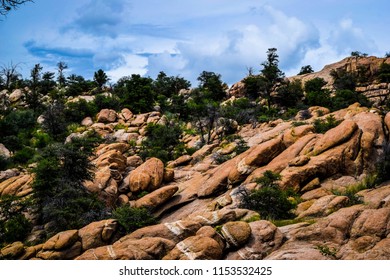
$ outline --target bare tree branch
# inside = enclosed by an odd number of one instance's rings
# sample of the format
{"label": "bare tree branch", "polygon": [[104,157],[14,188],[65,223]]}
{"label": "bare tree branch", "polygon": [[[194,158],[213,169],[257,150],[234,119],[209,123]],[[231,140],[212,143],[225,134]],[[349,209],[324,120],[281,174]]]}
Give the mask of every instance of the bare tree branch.
{"label": "bare tree branch", "polygon": [[27,2],[33,2],[33,0],[0,0],[0,15],[6,16],[9,11],[17,9],[19,5],[23,4]]}

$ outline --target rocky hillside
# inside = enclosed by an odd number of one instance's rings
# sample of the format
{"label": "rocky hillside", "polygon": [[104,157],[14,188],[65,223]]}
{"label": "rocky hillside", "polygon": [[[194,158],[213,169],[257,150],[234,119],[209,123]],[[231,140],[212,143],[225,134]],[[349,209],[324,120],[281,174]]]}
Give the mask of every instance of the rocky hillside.
{"label": "rocky hillside", "polygon": [[[147,135],[147,124],[167,125],[168,118],[157,111],[144,114],[133,114],[128,108],[118,112],[104,108],[95,118],[86,118],[81,122],[85,132],[77,132],[67,138],[68,143],[90,130],[111,141],[98,145],[92,158],[94,178],[84,181],[84,187],[108,205],[150,210],[157,222],[126,234],[118,220],[112,218],[93,222],[83,227],[60,232],[42,243],[36,244],[45,229],[45,225],[36,225],[25,242],[14,242],[1,249],[1,257],[13,259],[75,259],[79,260],[154,259],[174,260],[221,259],[255,260],[270,259],[390,259],[390,183],[377,181],[386,177],[390,136],[390,114],[374,108],[368,108],[356,103],[346,108],[332,112],[327,108],[316,106],[298,112],[296,116],[286,120],[278,119],[262,123],[237,126],[236,141],[219,141],[217,131],[212,132],[212,141],[192,154],[186,154],[166,163],[155,157],[142,160],[136,147]],[[251,208],[243,202],[248,195],[265,188],[265,174],[277,174],[271,184],[288,193],[287,200],[294,206],[288,217],[276,218]],[[0,196],[13,195],[24,198],[31,196],[34,175],[27,171],[14,169],[1,172],[0,183]],[[376,71],[377,58],[359,58],[348,58],[336,64],[325,67],[322,72],[303,75],[302,79],[321,77],[328,80],[329,69],[341,68],[356,69],[363,63],[371,71]],[[375,90],[383,89],[383,96],[388,96],[388,85],[372,83],[360,90],[369,96]],[[195,147],[200,137],[185,133],[181,140],[189,147]],[[243,142],[246,147],[238,153]]]}
{"label": "rocky hillside", "polygon": [[[372,189],[367,189],[357,193],[362,202],[351,206],[351,198],[345,195],[346,188],[356,185],[373,172],[376,164],[382,159],[389,140],[390,114],[383,118],[377,111],[354,104],[348,108],[331,113],[341,124],[323,134],[315,132],[313,122],[318,119],[326,119],[329,115],[326,108],[310,108],[311,118],[302,121],[299,116],[288,122],[279,120],[254,128],[247,126],[242,127],[239,133],[250,147],[247,151],[219,165],[215,164],[215,154],[230,154],[234,147],[212,144],[204,147],[191,156],[183,156],[165,166],[159,159],[152,158],[144,162],[137,156],[128,156],[130,145],[126,143],[130,137],[139,138],[138,132],[112,131],[118,117],[132,131],[140,131],[147,122],[159,122],[162,118],[156,113],[132,116],[127,110],[109,120],[105,117],[106,111],[100,113],[98,120],[103,121],[90,125],[102,133],[110,132],[120,136],[117,142],[100,146],[93,161],[96,167],[95,180],[85,183],[86,187],[112,204],[116,201],[136,207],[148,206],[153,208],[154,214],[159,220],[159,224],[142,228],[124,236],[118,236],[118,222],[112,219],[95,222],[83,228],[59,233],[43,244],[27,247],[18,241],[0,250],[3,255],[25,259],[198,259],[388,259],[390,255],[389,247],[390,215],[390,186],[385,183]],[[266,170],[281,173],[280,187],[293,189],[301,196],[295,212],[296,218],[287,225],[276,226],[272,221],[264,220],[256,212],[240,208],[239,188],[253,189],[257,187],[256,178],[260,177]],[[0,185],[0,195],[13,194],[26,197],[31,191],[30,184],[32,177],[27,174],[20,174],[3,181]],[[150,193],[133,201],[134,194],[146,190]],[[326,113],[319,118],[318,112]]]}

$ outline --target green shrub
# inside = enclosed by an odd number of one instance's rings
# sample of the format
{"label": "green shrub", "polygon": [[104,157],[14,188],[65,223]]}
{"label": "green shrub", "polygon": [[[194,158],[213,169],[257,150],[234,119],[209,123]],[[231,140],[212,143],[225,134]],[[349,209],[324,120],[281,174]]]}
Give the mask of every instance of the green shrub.
{"label": "green shrub", "polygon": [[[117,96],[113,95],[111,96],[107,96],[103,94],[97,94],[93,103],[94,104],[90,104],[91,108],[96,110],[96,113],[103,109],[111,109],[117,111],[119,111],[122,107],[120,100]],[[96,115],[91,113],[90,117],[91,116]]]}
{"label": "green shrub", "polygon": [[8,169],[9,166],[11,162],[10,160],[2,155],[0,155],[0,171],[2,171]]}
{"label": "green shrub", "polygon": [[0,243],[7,244],[12,243],[16,241],[20,241],[25,239],[30,232],[32,228],[32,226],[31,222],[27,220],[25,216],[20,213],[9,219],[2,224],[2,226],[0,222]]}
{"label": "green shrub", "polygon": [[390,81],[390,64],[386,63],[382,63],[384,64],[381,64],[378,74],[378,78],[380,82],[385,83],[389,83]]}
{"label": "green shrub", "polygon": [[220,107],[220,115],[225,118],[237,121],[237,123],[241,125],[250,123],[256,120],[257,116],[262,112],[261,106],[251,101],[247,98],[239,98],[235,100],[227,102],[226,104]]}
{"label": "green shrub", "polygon": [[26,236],[27,236],[31,229],[31,222],[27,220],[23,213],[27,208],[31,206],[31,199],[22,199],[15,196],[5,195],[0,198],[0,245],[14,242],[24,240]]}
{"label": "green shrub", "polygon": [[178,156],[178,150],[175,151],[175,149],[180,143],[179,139],[182,133],[182,131],[179,125],[162,125],[149,123],[146,128],[147,137],[142,143],[141,147],[140,156],[145,159],[149,157],[156,157],[160,159],[164,162],[168,162]]}
{"label": "green shrub", "polygon": [[328,245],[317,245],[315,248],[319,250],[321,254],[327,257],[336,258],[337,250],[336,248],[327,246]]}
{"label": "green shrub", "polygon": [[324,133],[329,130],[337,126],[342,122],[337,120],[336,119],[332,114],[325,118],[325,120],[321,119],[316,119],[313,124],[316,133]]}
{"label": "green shrub", "polygon": [[35,130],[32,135],[33,136],[30,141],[30,145],[35,148],[43,148],[50,144],[52,140],[49,134],[41,130]]}
{"label": "green shrub", "polygon": [[299,127],[300,126],[307,125],[307,122],[299,121],[295,121],[290,124],[294,127]]}
{"label": "green shrub", "polygon": [[295,217],[290,211],[296,207],[296,205],[290,198],[292,194],[290,191],[286,191],[281,189],[276,181],[280,179],[280,175],[267,170],[263,175],[264,176],[255,181],[261,185],[260,189],[254,190],[250,192],[245,189],[240,189],[241,202],[240,207],[252,210],[258,212],[262,218],[272,220],[289,219]]}
{"label": "green shrub", "polygon": [[357,102],[361,104],[363,106],[369,106],[371,105],[367,97],[364,95],[348,89],[343,89],[345,90],[337,90],[334,97],[332,99],[332,108],[333,110],[337,110],[345,108],[352,104]]}
{"label": "green shrub", "polygon": [[72,122],[79,123],[86,117],[91,117],[95,116],[98,112],[98,106],[96,105],[96,101],[94,102],[88,102],[83,99],[81,99],[77,102],[71,102],[66,104],[66,107],[64,112],[67,122]]}
{"label": "green shrub", "polygon": [[151,214],[149,210],[145,208],[134,208],[127,206],[129,205],[125,205],[115,209],[112,214],[113,218],[118,220],[119,224],[125,229],[126,233],[129,233],[135,230],[146,226],[155,224],[156,222],[155,218]]}
{"label": "green shrub", "polygon": [[350,206],[363,203],[363,199],[362,196],[356,194],[359,192],[366,189],[371,189],[375,187],[378,183],[378,178],[377,174],[367,175],[360,183],[354,185],[348,186],[344,191],[339,192],[341,191],[332,190],[333,194],[338,195],[344,196],[348,197],[349,200],[347,206]]}
{"label": "green shrub", "polygon": [[17,164],[25,164],[29,163],[29,161],[33,159],[36,154],[36,152],[33,148],[25,146],[23,149],[16,151],[12,158],[12,161]]}
{"label": "green shrub", "polygon": [[307,105],[312,106],[321,106],[328,107],[332,105],[331,103],[331,99],[329,90],[325,89],[324,90],[317,92],[308,92],[306,95],[306,101]]}

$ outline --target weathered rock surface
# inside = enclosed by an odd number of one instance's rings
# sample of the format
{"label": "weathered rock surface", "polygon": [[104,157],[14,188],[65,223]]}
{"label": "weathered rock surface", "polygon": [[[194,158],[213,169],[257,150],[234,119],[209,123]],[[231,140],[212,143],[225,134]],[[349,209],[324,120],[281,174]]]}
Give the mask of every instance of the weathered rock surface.
{"label": "weathered rock surface", "polygon": [[110,123],[114,122],[117,118],[117,114],[114,110],[108,109],[104,109],[100,111],[97,116],[97,121],[103,123]]}
{"label": "weathered rock surface", "polygon": [[130,190],[133,192],[151,191],[155,190],[160,187],[164,177],[164,165],[162,161],[156,158],[151,158],[131,172],[129,179]]}

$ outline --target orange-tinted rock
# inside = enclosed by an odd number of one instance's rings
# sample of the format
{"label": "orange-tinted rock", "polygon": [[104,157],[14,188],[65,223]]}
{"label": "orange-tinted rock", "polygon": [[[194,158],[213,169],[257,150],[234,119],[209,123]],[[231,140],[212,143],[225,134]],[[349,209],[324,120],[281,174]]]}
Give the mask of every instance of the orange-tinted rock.
{"label": "orange-tinted rock", "polygon": [[134,206],[140,208],[145,207],[154,209],[163,204],[168,200],[178,191],[178,187],[176,186],[167,186],[160,188],[144,196],[136,201],[135,202]]}
{"label": "orange-tinted rock", "polygon": [[133,192],[147,191],[151,191],[155,190],[160,187],[163,180],[164,172],[164,165],[162,161],[156,158],[151,158],[131,172],[129,178],[130,190]]}
{"label": "orange-tinted rock", "polygon": [[170,168],[165,168],[167,169],[164,169],[163,181],[166,183],[169,183],[173,181],[175,176],[175,172],[174,169]]}
{"label": "orange-tinted rock", "polygon": [[77,230],[70,230],[62,232],[61,232],[57,234],[45,242],[43,246],[43,250],[60,250],[69,247],[75,243],[78,239],[79,238]]}
{"label": "orange-tinted rock", "polygon": [[242,248],[237,251],[229,253],[226,259],[233,260],[260,260],[264,258],[272,252],[278,249],[282,245],[283,241],[283,235],[281,231],[274,225],[270,221],[260,220],[249,224],[251,229],[251,234],[250,238],[246,244]]}
{"label": "orange-tinted rock", "polygon": [[115,122],[115,121],[117,118],[117,114],[114,110],[108,109],[103,109],[98,113],[97,117],[97,121],[103,123],[110,123]]}
{"label": "orange-tinted rock", "polygon": [[111,219],[110,220],[106,220],[94,222],[86,226],[79,230],[79,235],[81,239],[82,247],[83,251],[104,245],[108,243],[115,233],[118,227],[118,221]]}
{"label": "orange-tinted rock", "polygon": [[154,260],[159,259],[172,249],[176,245],[171,241],[166,239],[158,238],[153,238],[147,237],[142,239],[130,239],[120,240],[111,245],[100,247],[86,251],[82,255],[77,258],[77,260]]}
{"label": "orange-tinted rock", "polygon": [[125,108],[121,110],[120,117],[127,122],[128,121],[132,119],[133,115],[133,113],[127,108]]}
{"label": "orange-tinted rock", "polygon": [[285,147],[281,138],[276,138],[269,141],[263,143],[259,145],[248,154],[245,158],[245,164],[251,166],[257,166],[259,167],[268,163],[275,157],[285,149]]}
{"label": "orange-tinted rock", "polygon": [[22,255],[25,251],[25,250],[24,246],[22,242],[18,241],[8,245],[1,249],[0,254],[1,252],[0,256],[10,259],[16,259]]}
{"label": "orange-tinted rock", "polygon": [[245,244],[248,240],[251,234],[251,229],[248,223],[240,221],[233,221],[227,223],[223,225],[221,229],[221,233],[230,246],[233,247],[238,248]]}
{"label": "orange-tinted rock", "polygon": [[354,121],[348,120],[344,120],[341,124],[334,128],[327,131],[324,135],[316,144],[312,153],[314,155],[318,155],[329,149],[345,142],[350,139],[353,134],[358,127]]}
{"label": "orange-tinted rock", "polygon": [[192,236],[177,244],[174,249],[167,254],[163,259],[166,260],[219,260],[222,256],[223,250],[216,240],[209,237],[199,236]]}

